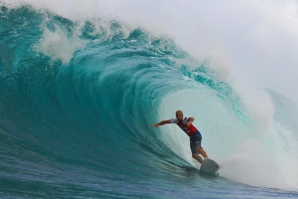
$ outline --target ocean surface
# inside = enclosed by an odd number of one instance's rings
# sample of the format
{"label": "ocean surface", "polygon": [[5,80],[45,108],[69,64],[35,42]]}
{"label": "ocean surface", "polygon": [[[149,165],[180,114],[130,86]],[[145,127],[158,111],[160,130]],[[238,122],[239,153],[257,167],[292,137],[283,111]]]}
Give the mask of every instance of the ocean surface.
{"label": "ocean surface", "polygon": [[[0,198],[298,198],[298,131],[297,108],[291,100],[269,89],[249,88],[239,85],[228,78],[219,77],[209,62],[201,62],[177,45],[174,39],[166,36],[158,36],[141,27],[133,28],[117,19],[90,18],[82,20],[73,20],[46,9],[37,8],[29,4],[20,4],[16,7],[0,1]],[[176,125],[166,125],[154,129],[151,125],[164,119],[172,119],[179,108],[185,115],[196,118],[194,124],[200,131],[203,137],[202,145],[210,157],[220,164],[219,177],[206,176],[199,172],[199,164],[192,159],[187,136]]]}

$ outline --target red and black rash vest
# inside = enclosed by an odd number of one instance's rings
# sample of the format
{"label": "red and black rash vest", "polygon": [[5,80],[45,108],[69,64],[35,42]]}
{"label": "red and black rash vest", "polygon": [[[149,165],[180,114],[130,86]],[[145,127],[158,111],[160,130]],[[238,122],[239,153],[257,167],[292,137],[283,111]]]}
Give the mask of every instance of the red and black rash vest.
{"label": "red and black rash vest", "polygon": [[193,135],[198,131],[196,127],[191,124],[188,126],[187,127],[188,121],[188,117],[183,117],[183,120],[182,121],[178,121],[178,119],[176,118],[171,119],[171,123],[174,123],[178,125],[189,137]]}

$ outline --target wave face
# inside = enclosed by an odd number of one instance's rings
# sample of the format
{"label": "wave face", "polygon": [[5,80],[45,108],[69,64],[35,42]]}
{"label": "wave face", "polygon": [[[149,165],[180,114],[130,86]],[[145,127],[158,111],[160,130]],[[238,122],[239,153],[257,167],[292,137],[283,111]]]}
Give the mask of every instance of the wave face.
{"label": "wave face", "polygon": [[[2,4],[0,15],[0,152],[0,192],[2,197],[81,197],[94,197],[181,198],[186,196],[190,198],[202,197],[227,198],[238,198],[240,194],[249,197],[262,195],[262,197],[297,197],[297,167],[297,128],[295,118],[297,111],[292,108],[291,102],[271,91],[249,91],[226,80],[218,79],[215,72],[209,69],[208,64],[199,62],[177,46],[174,41],[166,37],[155,37],[142,28],[130,28],[121,22],[96,18],[82,21],[73,21],[44,10],[37,10],[25,5],[13,9]],[[218,161],[221,166],[220,177],[211,179],[198,173],[199,165],[192,160],[187,137],[175,126],[165,126],[155,129],[150,125],[160,120],[172,118],[177,109],[182,109],[185,114],[197,118],[195,123],[203,135],[203,145],[211,157]],[[270,188],[286,189],[291,191],[282,191]]]}

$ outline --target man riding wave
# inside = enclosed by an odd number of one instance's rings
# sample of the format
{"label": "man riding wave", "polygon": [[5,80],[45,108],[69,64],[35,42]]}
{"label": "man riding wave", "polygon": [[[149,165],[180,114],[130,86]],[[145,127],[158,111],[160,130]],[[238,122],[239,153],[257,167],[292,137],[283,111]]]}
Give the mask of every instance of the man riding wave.
{"label": "man riding wave", "polygon": [[183,113],[181,110],[177,110],[179,111],[176,111],[176,118],[171,119],[167,120],[164,120],[158,123],[154,124],[152,124],[152,126],[157,127],[161,125],[169,124],[174,123],[178,125],[190,138],[190,146],[192,153],[192,157],[201,163],[203,162],[203,158],[198,154],[201,154],[204,158],[208,158],[208,156],[206,152],[203,149],[201,145],[202,137],[201,133],[197,130],[197,129],[192,123],[194,120],[194,118],[190,117],[185,117],[184,118]]}

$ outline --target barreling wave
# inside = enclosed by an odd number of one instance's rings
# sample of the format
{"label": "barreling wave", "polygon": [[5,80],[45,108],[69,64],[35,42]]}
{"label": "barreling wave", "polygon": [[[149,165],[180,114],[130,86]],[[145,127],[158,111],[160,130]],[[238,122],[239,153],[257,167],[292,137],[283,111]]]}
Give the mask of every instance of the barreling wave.
{"label": "barreling wave", "polygon": [[[151,124],[161,119],[169,119],[180,105],[187,114],[192,114],[201,122],[197,123],[203,131],[204,145],[208,146],[210,152],[223,166],[225,177],[229,178],[228,163],[224,161],[225,151],[230,154],[242,142],[250,138],[251,134],[258,135],[248,132],[257,128],[248,106],[239,93],[228,81],[216,79],[216,73],[208,68],[208,64],[199,62],[177,46],[174,41],[166,37],[155,37],[142,28],[131,28],[118,21],[109,21],[97,18],[75,22],[44,10],[38,11],[27,5],[12,9],[3,5],[0,14],[0,91],[0,154],[1,158],[0,167],[1,191],[10,196],[36,196],[34,190],[46,190],[36,197],[48,195],[53,191],[61,196],[78,193],[82,196],[100,196],[104,197],[123,196],[153,197],[164,196],[182,196],[187,187],[182,184],[189,183],[195,186],[200,184],[200,189],[208,189],[208,181],[202,185],[202,181],[192,182],[185,180],[185,176],[192,176],[197,173],[196,164],[181,152],[189,150],[184,137],[180,143],[173,137],[186,136],[173,127],[163,127],[157,130],[153,129]],[[189,190],[189,196],[196,196],[196,190]],[[177,190],[172,193],[168,190]],[[233,158],[239,157],[238,153]]]}

